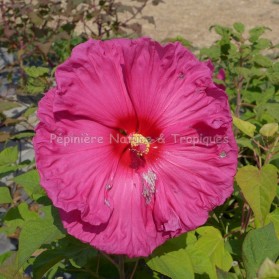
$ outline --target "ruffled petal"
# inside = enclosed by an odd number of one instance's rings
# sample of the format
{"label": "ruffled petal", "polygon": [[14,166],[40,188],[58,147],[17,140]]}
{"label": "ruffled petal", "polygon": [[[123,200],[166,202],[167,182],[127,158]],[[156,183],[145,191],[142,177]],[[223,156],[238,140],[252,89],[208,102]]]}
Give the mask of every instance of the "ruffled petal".
{"label": "ruffled petal", "polygon": [[75,211],[70,212],[60,211],[62,220],[64,226],[70,234],[78,238],[107,253],[114,254],[125,254],[131,257],[148,256],[153,250],[167,239],[167,235],[162,234],[157,230],[153,220],[153,212],[152,207],[148,206],[142,196],[143,187],[141,174],[131,168],[127,168],[125,164],[129,162],[128,153],[125,153],[121,160],[112,182],[107,190],[106,196],[108,201],[107,206],[113,208],[113,213],[108,223],[98,226],[94,226],[82,218],[79,212]]}
{"label": "ruffled petal", "polygon": [[[58,67],[55,74],[57,83],[57,95],[54,101],[53,108],[54,113],[66,113],[75,117],[84,118],[91,120],[111,128],[116,128],[129,129],[131,123],[135,117],[135,113],[128,94],[126,88],[121,65],[122,56],[115,45],[100,41],[89,40],[89,41],[74,48],[71,57],[65,62]],[[129,123],[127,123],[126,119],[129,119]]]}

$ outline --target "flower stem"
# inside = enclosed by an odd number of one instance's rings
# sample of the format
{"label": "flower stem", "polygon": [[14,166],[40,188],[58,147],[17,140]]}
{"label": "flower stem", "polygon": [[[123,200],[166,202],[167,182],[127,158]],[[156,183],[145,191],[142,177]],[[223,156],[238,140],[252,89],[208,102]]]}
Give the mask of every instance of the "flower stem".
{"label": "flower stem", "polygon": [[124,256],[119,256],[119,275],[120,277],[118,278],[122,279],[125,279],[125,267],[124,260]]}
{"label": "flower stem", "polygon": [[137,260],[134,266],[132,273],[130,277],[130,279],[133,279],[138,265],[139,260]]}

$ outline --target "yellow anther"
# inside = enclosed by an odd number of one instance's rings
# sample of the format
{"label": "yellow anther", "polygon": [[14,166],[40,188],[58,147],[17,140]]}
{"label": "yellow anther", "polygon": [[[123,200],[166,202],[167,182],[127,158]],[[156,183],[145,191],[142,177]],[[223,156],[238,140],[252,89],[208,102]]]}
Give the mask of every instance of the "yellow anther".
{"label": "yellow anther", "polygon": [[150,144],[147,138],[146,138],[140,134],[136,133],[135,133],[131,135],[129,141],[130,139],[130,144],[133,150],[137,152],[137,155],[142,156],[145,154],[147,154],[149,152]]}

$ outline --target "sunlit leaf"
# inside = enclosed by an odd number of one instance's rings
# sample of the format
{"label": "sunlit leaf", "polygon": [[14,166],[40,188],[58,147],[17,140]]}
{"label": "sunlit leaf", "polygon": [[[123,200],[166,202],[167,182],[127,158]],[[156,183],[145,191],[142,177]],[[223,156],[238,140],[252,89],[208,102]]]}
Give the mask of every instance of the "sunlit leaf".
{"label": "sunlit leaf", "polygon": [[241,131],[245,134],[251,137],[255,136],[254,135],[255,129],[256,131],[256,126],[253,124],[247,121],[245,121],[235,116],[233,116],[233,124]]}
{"label": "sunlit leaf", "polygon": [[48,74],[49,70],[48,68],[40,67],[30,66],[32,67],[24,67],[24,70],[30,77],[37,78],[46,74]]}
{"label": "sunlit leaf", "polygon": [[152,255],[147,261],[148,266],[152,269],[170,277],[174,279],[178,279],[185,278],[194,279],[194,270],[191,259],[188,253],[185,248],[186,240],[184,236],[179,237],[181,238],[175,238],[168,241],[163,245],[159,247],[154,251]]}
{"label": "sunlit leaf", "polygon": [[269,259],[267,258],[263,263],[260,268],[258,272],[258,279],[274,279],[279,278],[279,264],[276,264]]}
{"label": "sunlit leaf", "polygon": [[266,137],[272,137],[278,130],[278,123],[267,123],[269,124],[264,124],[260,130],[260,134]]}
{"label": "sunlit leaf", "polygon": [[44,191],[40,185],[40,178],[38,173],[37,170],[32,170],[18,176],[14,178],[14,181],[18,184],[23,187],[27,194],[31,197],[36,200],[37,199],[44,195]]}
{"label": "sunlit leaf", "polygon": [[9,189],[6,187],[2,187],[1,185],[0,190],[0,204],[9,203],[13,202],[12,201],[12,200]]}
{"label": "sunlit leaf", "polygon": [[270,210],[270,206],[276,194],[277,180],[277,169],[272,165],[265,165],[260,171],[257,167],[248,165],[239,169],[236,176],[236,180],[242,191],[245,198],[252,209],[255,215],[256,221],[259,226],[264,226],[265,219]]}
{"label": "sunlit leaf", "polygon": [[210,259],[212,263],[221,269],[225,271],[227,271],[231,268],[233,260],[231,256],[227,250],[225,249],[224,240],[219,230],[213,227],[209,226],[204,226],[206,227],[201,227],[196,230],[201,236],[198,240],[193,246],[196,250],[200,251]]}
{"label": "sunlit leaf", "polygon": [[17,146],[13,146],[15,147],[8,147],[4,149],[4,150],[0,152],[0,166],[2,166],[14,163],[17,161],[18,157],[18,150]]}

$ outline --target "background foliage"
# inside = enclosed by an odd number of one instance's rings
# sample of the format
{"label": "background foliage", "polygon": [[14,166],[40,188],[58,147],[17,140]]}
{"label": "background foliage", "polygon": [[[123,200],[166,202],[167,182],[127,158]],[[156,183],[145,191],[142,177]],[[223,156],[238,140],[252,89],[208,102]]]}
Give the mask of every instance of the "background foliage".
{"label": "background foliage", "polygon": [[[35,114],[38,101],[46,90],[55,83],[53,75],[56,66],[68,57],[73,47],[91,37],[101,39],[105,39],[120,36],[136,37],[141,35],[141,26],[132,20],[140,16],[154,25],[154,20],[141,14],[148,0],[133,1],[131,6],[126,6],[112,0],[90,1],[69,0],[64,2],[39,0],[34,4],[23,1],[0,1],[1,16],[0,37],[1,56],[4,63],[0,67],[1,81],[0,124],[0,179],[0,279],[35,278],[160,278],[253,279],[279,278],[279,210],[278,206],[279,196],[278,178],[279,156],[278,132],[279,110],[279,46],[264,38],[264,33],[267,27],[259,26],[247,31],[242,23],[235,23],[231,28],[215,25],[210,28],[221,36],[210,48],[197,49],[184,38],[180,37],[167,39],[167,41],[178,41],[192,49],[201,60],[211,59],[216,68],[216,82],[226,87],[233,115],[234,130],[239,148],[239,162],[233,195],[224,204],[210,213],[210,217],[204,226],[167,242],[156,250],[149,258],[133,259],[106,255],[66,234],[61,225],[57,212],[40,186],[33,155],[31,141],[36,120]],[[124,11],[130,16],[123,21],[121,15]],[[152,1],[156,6],[161,1]],[[76,36],[78,27],[81,32]]]}

